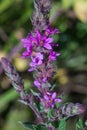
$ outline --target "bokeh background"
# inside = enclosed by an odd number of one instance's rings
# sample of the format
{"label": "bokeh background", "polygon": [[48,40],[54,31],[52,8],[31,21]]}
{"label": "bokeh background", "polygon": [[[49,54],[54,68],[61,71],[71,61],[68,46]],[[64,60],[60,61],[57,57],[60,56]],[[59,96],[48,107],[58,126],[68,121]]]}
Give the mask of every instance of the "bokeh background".
{"label": "bokeh background", "polygon": [[[57,73],[54,78],[59,86],[55,89],[65,92],[66,101],[78,102],[83,103],[86,107],[87,101],[87,0],[52,0],[52,7],[50,15],[50,22],[52,26],[58,28],[60,32],[60,34],[55,36],[55,42],[59,42],[59,47],[54,49],[61,53],[60,57],[57,59],[57,63],[56,63],[58,68]],[[22,44],[19,40],[23,37],[26,37],[28,32],[32,29],[32,25],[30,19],[31,18],[34,7],[33,6],[33,0],[0,0],[0,58],[4,56],[6,56],[14,65],[17,69],[21,76],[24,80],[25,86],[26,88],[30,88],[32,83],[32,74],[31,74],[27,72],[28,64],[26,60],[20,58],[22,51]],[[20,130],[18,129],[24,130],[18,122],[19,121],[34,121],[35,117],[32,111],[27,107],[23,105],[18,102],[19,97],[18,95],[14,90],[10,83],[10,82],[3,72],[1,65],[0,66],[0,130]],[[69,129],[67,126],[67,130],[75,130],[73,123],[72,122],[76,121],[72,118],[70,123],[71,123],[70,127]],[[85,111],[85,114],[81,115],[84,121],[87,119],[87,115]]]}

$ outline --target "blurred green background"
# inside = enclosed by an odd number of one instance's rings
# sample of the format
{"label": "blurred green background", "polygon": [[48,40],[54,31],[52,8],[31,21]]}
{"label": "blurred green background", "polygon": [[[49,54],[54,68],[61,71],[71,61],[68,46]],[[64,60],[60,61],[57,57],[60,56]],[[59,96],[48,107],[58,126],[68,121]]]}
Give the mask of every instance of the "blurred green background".
{"label": "blurred green background", "polygon": [[[86,105],[87,103],[87,50],[87,0],[52,0],[52,7],[50,15],[50,23],[51,23],[53,27],[59,28],[60,34],[55,36],[54,35],[55,41],[59,43],[59,47],[54,49],[61,53],[60,57],[57,60],[57,64],[58,68],[57,75],[56,73],[55,78],[58,84],[58,88],[56,89],[59,89],[65,92],[65,93],[68,98],[67,100],[70,101],[76,102],[80,102]],[[0,0],[0,58],[4,56],[8,57],[13,63],[19,72],[21,76],[25,79],[25,85],[26,87],[30,86],[30,85],[32,81],[32,75],[27,73],[28,64],[26,60],[20,58],[22,50],[22,46],[20,40],[22,37],[26,37],[28,32],[32,30],[32,25],[30,19],[32,15],[32,13],[34,9],[33,4],[33,0]],[[8,79],[5,75],[2,70],[2,68],[0,65],[0,130],[16,130],[23,129],[18,122],[19,121],[35,121],[35,118],[31,110],[25,106],[24,106],[17,101],[19,97],[18,96],[17,94],[13,89]],[[87,119],[86,114],[83,115],[84,120]],[[73,127],[68,129],[70,130],[74,130],[73,125],[70,125]],[[16,54],[15,52],[16,49]]]}

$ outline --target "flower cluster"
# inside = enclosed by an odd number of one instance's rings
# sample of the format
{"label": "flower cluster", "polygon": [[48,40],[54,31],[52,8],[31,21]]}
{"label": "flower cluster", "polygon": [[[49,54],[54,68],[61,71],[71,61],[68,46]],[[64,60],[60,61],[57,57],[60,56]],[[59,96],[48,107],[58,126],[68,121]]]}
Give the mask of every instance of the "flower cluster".
{"label": "flower cluster", "polygon": [[49,82],[52,78],[52,76],[54,72],[54,68],[53,61],[55,61],[57,56],[59,56],[59,52],[58,54],[55,50],[54,52],[54,46],[58,46],[58,44],[54,44],[53,42],[54,40],[52,36],[55,34],[57,34],[60,32],[56,29],[54,29],[48,26],[45,31],[41,32],[39,31],[38,30],[33,33],[29,34],[27,38],[23,38],[22,40],[24,47],[25,49],[26,47],[26,50],[22,55],[23,58],[29,58],[30,60],[30,62],[29,67],[30,65],[29,71],[33,71],[37,73],[35,77],[34,84],[38,89],[41,93],[42,95],[40,99],[46,108],[49,108],[54,106],[56,101],[58,101],[57,96],[56,98],[56,93],[50,92],[51,84]]}

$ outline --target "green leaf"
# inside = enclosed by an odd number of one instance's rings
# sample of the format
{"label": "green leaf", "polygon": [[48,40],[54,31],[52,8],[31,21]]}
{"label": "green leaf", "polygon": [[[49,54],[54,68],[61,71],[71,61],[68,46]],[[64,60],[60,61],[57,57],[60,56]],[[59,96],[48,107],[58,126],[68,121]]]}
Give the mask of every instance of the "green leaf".
{"label": "green leaf", "polygon": [[52,125],[56,128],[60,127],[59,126],[59,121],[55,121],[51,123],[53,124]]}
{"label": "green leaf", "polygon": [[44,113],[44,107],[42,103],[38,103],[34,102],[34,105],[36,109],[42,113],[43,111]]}
{"label": "green leaf", "polygon": [[53,85],[50,90],[53,90],[56,86],[56,84],[53,84]]}
{"label": "green leaf", "polygon": [[50,110],[49,108],[48,113],[48,117],[50,118],[54,117],[55,113],[55,110],[53,109]]}
{"label": "green leaf", "polygon": [[83,121],[80,119],[79,119],[76,124],[76,130],[84,130],[83,125]]}
{"label": "green leaf", "polygon": [[39,94],[33,90],[31,89],[30,88],[31,93],[35,96],[38,96]]}
{"label": "green leaf", "polygon": [[57,102],[55,104],[56,109],[57,108],[61,105]]}
{"label": "green leaf", "polygon": [[37,125],[36,128],[36,130],[47,130],[45,125],[43,124],[39,125]]}
{"label": "green leaf", "polygon": [[34,105],[37,110],[40,111],[40,107],[39,103],[34,102]]}
{"label": "green leaf", "polygon": [[37,126],[35,124],[28,122],[19,122],[22,126],[23,124],[23,127],[29,130],[36,130],[35,126]]}
{"label": "green leaf", "polygon": [[46,130],[46,126],[43,124],[41,124],[37,125],[30,122],[18,122],[23,125],[23,127],[29,130]]}
{"label": "green leaf", "polygon": [[66,121],[64,119],[60,121],[58,130],[65,130],[66,128]]}
{"label": "green leaf", "polygon": [[22,100],[18,100],[19,102],[25,105],[29,105],[28,104],[26,101]]}

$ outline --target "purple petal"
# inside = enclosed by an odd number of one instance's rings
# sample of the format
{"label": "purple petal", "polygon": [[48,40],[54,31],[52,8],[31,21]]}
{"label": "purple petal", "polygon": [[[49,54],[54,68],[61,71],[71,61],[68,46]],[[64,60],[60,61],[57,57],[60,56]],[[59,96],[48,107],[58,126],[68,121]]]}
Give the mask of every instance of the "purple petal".
{"label": "purple petal", "polygon": [[52,34],[56,34],[60,33],[58,29],[54,29],[52,32]]}
{"label": "purple petal", "polygon": [[44,95],[44,100],[45,98],[48,102],[49,101],[49,97],[46,95]]}
{"label": "purple petal", "polygon": [[30,65],[31,67],[35,67],[37,65],[33,62],[31,62]]}
{"label": "purple petal", "polygon": [[40,87],[41,85],[39,81],[37,80],[35,80],[34,83],[35,86]]}
{"label": "purple petal", "polygon": [[52,103],[51,105],[52,109],[54,107],[54,103]]}
{"label": "purple petal", "polygon": [[55,99],[56,97],[56,93],[55,91],[52,95],[52,99]]}
{"label": "purple petal", "polygon": [[47,38],[46,41],[46,43],[52,43],[53,42],[53,38]]}
{"label": "purple petal", "polygon": [[38,37],[39,41],[41,39],[41,35],[39,31],[36,32],[36,37]]}
{"label": "purple petal", "polygon": [[37,69],[33,67],[34,68],[29,68],[28,70],[29,72],[34,71]]}
{"label": "purple petal", "polygon": [[37,64],[40,65],[43,63],[42,60],[39,60]]}
{"label": "purple petal", "polygon": [[59,98],[54,101],[61,103],[63,101],[61,100],[63,99]]}
{"label": "purple petal", "polygon": [[39,44],[36,38],[33,37],[31,40],[32,42],[33,43],[37,45]]}
{"label": "purple petal", "polygon": [[52,48],[52,46],[50,44],[46,43],[44,43],[44,47],[49,50],[53,49]]}
{"label": "purple petal", "polygon": [[41,80],[44,82],[48,81],[47,80],[47,78],[45,77]]}
{"label": "purple petal", "polygon": [[41,53],[37,53],[36,57],[40,58],[38,59],[43,59],[43,55]]}
{"label": "purple petal", "polygon": [[56,57],[60,55],[61,54],[54,52],[56,51],[51,51],[50,55],[49,56],[49,60],[56,60]]}
{"label": "purple petal", "polygon": [[30,57],[30,53],[28,52],[23,52],[21,57],[24,58],[28,57],[29,55]]}
{"label": "purple petal", "polygon": [[50,92],[46,92],[48,93],[46,94],[50,96],[52,94]]}
{"label": "purple petal", "polygon": [[22,41],[21,42],[25,44],[29,42],[29,40],[25,38],[24,38],[20,40]]}

